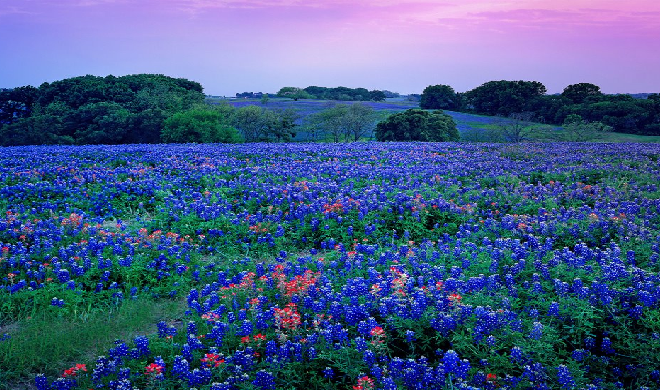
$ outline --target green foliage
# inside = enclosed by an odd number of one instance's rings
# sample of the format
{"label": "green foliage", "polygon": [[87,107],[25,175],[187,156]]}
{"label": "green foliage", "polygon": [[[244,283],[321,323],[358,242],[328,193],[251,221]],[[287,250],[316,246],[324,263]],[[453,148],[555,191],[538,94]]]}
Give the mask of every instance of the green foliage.
{"label": "green foliage", "polygon": [[612,131],[612,127],[606,125],[600,122],[589,122],[585,121],[578,115],[569,115],[564,123],[563,128],[564,132],[563,136],[566,141],[585,142],[601,140],[604,134]]}
{"label": "green foliage", "polygon": [[499,81],[490,81],[470,91],[465,94],[468,106],[474,111],[481,114],[507,116],[515,113],[528,111],[528,105],[531,100],[545,94],[546,90],[545,86],[541,83],[536,81],[510,81],[503,80]]}
{"label": "green foliage", "polygon": [[236,129],[231,126],[227,117],[223,116],[220,111],[201,106],[189,110],[177,113],[165,120],[161,137],[164,142],[177,143],[191,143],[195,142],[204,143],[233,143],[240,142],[240,138]]}
{"label": "green foliage", "polygon": [[295,135],[296,122],[298,115],[295,110],[291,109],[281,110],[272,110],[253,105],[247,105],[236,110],[232,117],[233,124],[242,134],[246,142],[288,142],[292,140]]}
{"label": "green foliage", "polygon": [[278,91],[277,96],[280,97],[287,97],[295,100],[296,101],[300,99],[308,99],[312,96],[306,91],[300,88],[296,87],[283,87]]}
{"label": "green foliage", "polygon": [[187,110],[204,101],[201,84],[189,80],[151,74],[140,74],[118,77],[111,76],[101,77],[88,75],[42,84],[39,88],[23,87],[0,93],[0,133],[3,145],[56,144],[98,144],[151,143],[160,142],[160,133],[164,120],[175,113]]}
{"label": "green foliage", "polygon": [[348,105],[344,104],[337,104],[311,115],[307,119],[307,130],[314,141],[322,137],[328,137],[335,143],[340,142],[343,132],[343,119],[346,115],[348,110]]}
{"label": "green foliage", "polygon": [[583,103],[587,98],[592,97],[597,97],[602,95],[600,88],[596,85],[589,83],[579,83],[567,86],[562,92],[562,96],[570,100],[575,104]]}
{"label": "green foliage", "polygon": [[355,103],[348,106],[346,114],[343,118],[343,124],[345,131],[345,140],[358,141],[364,136],[372,131],[375,125],[375,111],[371,106],[360,103]]}
{"label": "green foliage", "polygon": [[[649,94],[646,99],[634,97],[626,94],[610,95],[603,94],[598,86],[590,83],[578,83],[567,86],[560,95],[545,95],[546,90],[542,83],[531,81],[508,81],[502,80],[488,82],[463,94],[457,94],[459,105],[455,110],[466,111],[486,115],[507,117],[517,113],[531,112],[539,123],[562,125],[570,115],[577,115],[590,123],[599,122],[617,132],[622,133],[646,135],[660,135],[660,94]],[[428,92],[422,96],[422,107],[438,105],[433,99],[433,91],[439,94],[437,86],[430,86]],[[470,133],[467,138],[483,141],[483,134]],[[444,92],[449,96],[449,86]]]}
{"label": "green foliage", "polygon": [[342,86],[333,88],[314,86],[308,86],[302,90],[307,93],[310,98],[324,100],[356,101],[366,101],[370,100],[375,101],[385,101],[386,95],[383,91],[375,90],[370,91],[364,88],[354,88],[342,87]]}
{"label": "green foliage", "polygon": [[433,85],[425,88],[421,96],[420,108],[425,109],[454,110],[460,107],[460,97],[453,89],[453,88],[447,85]]}
{"label": "green foliage", "polygon": [[385,93],[383,91],[377,90],[371,90],[373,91],[369,91],[370,99],[370,100],[375,101],[385,101],[386,97],[387,97]]}
{"label": "green foliage", "polygon": [[[76,313],[66,316],[56,310],[42,310],[27,319],[18,321],[9,326],[12,336],[9,340],[0,343],[0,389],[4,389],[3,384],[24,382],[26,389],[33,383],[33,373],[45,370],[48,375],[57,376],[61,368],[70,366],[82,359],[102,354],[114,345],[113,341],[118,338],[128,338],[154,328],[154,322],[177,315],[183,306],[181,302],[159,299],[140,298],[125,301],[120,305],[113,305],[99,309],[91,309],[85,306],[79,307]],[[66,292],[61,292],[60,297],[66,298]]]}
{"label": "green foliage", "polygon": [[409,110],[391,115],[385,120],[377,124],[376,129],[376,139],[379,141],[426,141],[433,142],[456,141],[460,138],[455,123],[452,118],[441,111],[432,112],[416,109],[409,109]]}
{"label": "green foliage", "polygon": [[308,117],[306,126],[308,133],[315,140],[321,137],[328,138],[333,142],[345,142],[358,141],[363,137],[372,132],[375,126],[376,114],[374,110],[371,106],[361,103],[354,103],[352,104],[336,104],[329,107]]}
{"label": "green foliage", "polygon": [[501,122],[499,126],[501,135],[505,142],[509,142],[516,143],[529,140],[531,135],[534,131],[532,122],[533,114],[529,112],[524,113],[518,113],[509,115],[510,120]]}
{"label": "green foliage", "polygon": [[26,86],[0,92],[0,125],[5,124],[10,124],[21,118],[29,117],[30,116],[36,100],[38,91],[37,89],[31,86]]}
{"label": "green foliage", "polygon": [[119,104],[114,102],[97,102],[95,103],[89,103],[76,110],[71,117],[76,125],[76,129],[73,135],[77,144],[118,144],[122,142],[128,129],[127,127],[130,114],[128,110],[124,108]]}

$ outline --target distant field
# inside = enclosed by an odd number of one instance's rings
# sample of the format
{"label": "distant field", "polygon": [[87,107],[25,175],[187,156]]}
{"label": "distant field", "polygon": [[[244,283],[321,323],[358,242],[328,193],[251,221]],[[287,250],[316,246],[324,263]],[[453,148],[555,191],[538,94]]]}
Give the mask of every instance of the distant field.
{"label": "distant field", "polygon": [[[337,103],[351,104],[355,102],[341,102],[322,100],[303,100],[295,101],[290,99],[272,98],[264,105],[259,99],[215,99],[206,100],[214,104],[220,104],[225,103],[237,107],[252,105],[262,106],[271,109],[283,109],[294,108],[300,115],[299,124],[303,124],[304,118]],[[453,118],[462,137],[482,131],[486,132],[495,130],[511,121],[507,118],[480,115],[451,111],[444,111]],[[389,99],[384,102],[362,102],[374,108],[379,114],[379,121],[391,114],[413,108],[419,108],[419,102],[402,101],[398,99]],[[530,123],[530,139],[534,141],[558,141],[562,128],[558,126],[535,123]],[[660,136],[647,136],[619,133],[610,133],[603,136],[598,142],[660,142]],[[293,140],[303,142],[307,140],[307,133],[302,129]],[[373,134],[369,134],[368,140],[373,140]]]}

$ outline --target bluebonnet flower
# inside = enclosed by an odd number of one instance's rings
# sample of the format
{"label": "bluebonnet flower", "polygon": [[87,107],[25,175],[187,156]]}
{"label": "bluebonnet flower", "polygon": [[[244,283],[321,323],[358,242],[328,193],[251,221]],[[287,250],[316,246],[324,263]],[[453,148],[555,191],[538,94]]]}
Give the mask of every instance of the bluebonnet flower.
{"label": "bluebonnet flower", "polygon": [[447,350],[444,354],[442,361],[446,373],[456,373],[460,364],[460,359],[457,353],[452,350]]}
{"label": "bluebonnet flower", "polygon": [[37,374],[35,377],[35,385],[37,389],[38,390],[48,390],[49,386],[49,382],[44,374]]}
{"label": "bluebonnet flower", "polygon": [[533,339],[538,340],[542,337],[543,325],[542,323],[538,322],[534,322],[532,326],[532,330],[530,333],[529,337]]}
{"label": "bluebonnet flower", "polygon": [[415,333],[414,331],[410,330],[406,330],[405,334],[406,340],[408,343],[412,343],[416,340]]}
{"label": "bluebonnet flower", "polygon": [[328,367],[326,367],[323,371],[323,375],[325,378],[332,379],[334,376],[334,372],[332,368]]}
{"label": "bluebonnet flower", "polygon": [[361,352],[367,349],[368,347],[366,340],[361,337],[358,337],[354,339],[355,345],[356,350]]}
{"label": "bluebonnet flower", "polygon": [[184,380],[188,379],[189,373],[190,375],[189,368],[189,362],[182,356],[178,355],[175,356],[172,368],[172,373],[174,376]]}
{"label": "bluebonnet flower", "polygon": [[568,368],[564,365],[559,365],[557,368],[557,378],[560,385],[562,389],[571,389],[575,387],[575,382]]}
{"label": "bluebonnet flower", "polygon": [[612,344],[610,338],[605,336],[602,340],[601,347],[601,351],[606,354],[612,354],[616,351],[612,348]]}
{"label": "bluebonnet flower", "polygon": [[192,370],[188,377],[189,386],[204,385],[210,383],[212,376],[211,370],[207,367],[200,368],[196,368]]}
{"label": "bluebonnet flower", "polygon": [[629,311],[630,317],[636,320],[638,320],[642,317],[643,313],[643,307],[639,305],[637,305],[629,309]]}
{"label": "bluebonnet flower", "polygon": [[583,361],[588,354],[588,353],[586,350],[582,349],[575,349],[571,354],[571,356],[574,360],[579,361]]}
{"label": "bluebonnet flower", "polygon": [[256,386],[262,390],[271,390],[276,388],[275,379],[274,375],[270,372],[263,370],[261,370],[256,373],[256,377],[252,384]]}
{"label": "bluebonnet flower", "polygon": [[148,356],[152,353],[151,352],[149,348],[149,341],[147,337],[145,336],[136,336],[133,341],[135,345],[138,352],[139,356]]}
{"label": "bluebonnet flower", "polygon": [[584,339],[585,345],[585,347],[589,350],[593,350],[591,349],[595,348],[595,339],[592,338],[592,337],[588,337]]}
{"label": "bluebonnet flower", "polygon": [[57,297],[53,297],[51,301],[51,305],[54,306],[58,307],[62,307],[65,305],[65,301],[62,299],[58,299]]}
{"label": "bluebonnet flower", "polygon": [[365,350],[363,354],[363,361],[369,366],[370,366],[376,363],[376,357],[373,351],[369,350]]}
{"label": "bluebonnet flower", "polygon": [[510,356],[512,361],[518,363],[522,363],[524,360],[524,355],[522,349],[519,347],[515,346],[511,349],[510,354]]}
{"label": "bluebonnet flower", "polygon": [[488,346],[493,347],[496,345],[496,339],[493,335],[489,335],[486,339],[486,343]]}

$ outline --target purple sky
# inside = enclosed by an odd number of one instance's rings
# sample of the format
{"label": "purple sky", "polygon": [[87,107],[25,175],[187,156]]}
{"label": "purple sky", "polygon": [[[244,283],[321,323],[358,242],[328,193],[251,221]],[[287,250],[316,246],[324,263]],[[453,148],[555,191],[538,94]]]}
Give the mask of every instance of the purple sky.
{"label": "purple sky", "polygon": [[210,95],[230,95],[245,91],[276,92],[281,86],[340,86],[385,89],[402,93],[419,93],[430,84],[448,84],[458,91],[469,90],[491,80],[533,80],[543,82],[551,93],[561,92],[568,84],[583,82],[598,84],[605,93],[660,92],[660,0],[400,0],[0,0],[0,87],[34,85],[80,75],[121,75],[139,73],[159,73],[199,81]]}

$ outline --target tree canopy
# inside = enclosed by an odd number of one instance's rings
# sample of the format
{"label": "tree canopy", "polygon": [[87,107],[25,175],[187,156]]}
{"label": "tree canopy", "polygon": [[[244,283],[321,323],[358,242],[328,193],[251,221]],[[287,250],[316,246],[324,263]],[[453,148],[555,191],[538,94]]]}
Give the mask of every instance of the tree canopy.
{"label": "tree canopy", "polygon": [[420,107],[423,109],[431,109],[454,110],[460,108],[460,96],[455,92],[453,88],[447,85],[433,85],[425,88],[421,96]]}
{"label": "tree canopy", "polygon": [[309,86],[303,89],[295,87],[283,87],[278,91],[277,96],[282,97],[289,97],[295,100],[302,99],[336,100],[343,101],[385,101],[386,95],[383,91],[375,90],[370,91],[365,88],[359,88],[337,87],[333,88],[314,86]]}
{"label": "tree canopy", "polygon": [[236,110],[232,116],[233,124],[241,133],[246,142],[289,142],[295,137],[297,124],[298,115],[293,109],[279,110],[272,110],[254,105],[247,105]]}
{"label": "tree canopy", "polygon": [[240,142],[240,137],[236,129],[232,127],[228,118],[222,114],[221,110],[206,106],[199,106],[188,110],[176,113],[165,120],[161,138],[164,142],[175,143],[190,143],[194,142],[209,143],[233,143]]}
{"label": "tree canopy", "polygon": [[542,83],[535,81],[510,81],[502,80],[500,81],[489,81],[476,88],[465,93],[467,106],[477,112],[489,115],[493,115],[508,116],[515,113],[530,111],[529,105],[534,99],[544,95],[546,92],[546,88]]}
{"label": "tree canopy", "polygon": [[[628,94],[607,95],[602,93],[599,86],[589,83],[578,83],[567,86],[561,94],[547,95],[545,85],[536,81],[511,81],[502,80],[487,82],[465,93],[456,93],[458,103],[454,110],[486,115],[499,116],[510,118],[514,116],[526,116],[533,117],[534,121],[550,124],[563,125],[570,115],[580,116],[587,125],[581,124],[580,129],[602,126],[617,132],[650,135],[660,135],[660,94],[643,94],[638,99]],[[450,105],[453,88],[442,85],[431,85],[424,90],[421,106],[431,108]]]}
{"label": "tree canopy", "polygon": [[321,136],[329,139],[333,142],[349,142],[358,141],[363,137],[372,132],[375,126],[376,116],[374,109],[369,105],[357,102],[350,104],[335,104],[323,110],[313,114],[306,119],[308,132],[315,141]]}
{"label": "tree canopy", "polygon": [[376,129],[376,139],[379,141],[426,141],[433,142],[458,141],[460,137],[455,123],[451,117],[441,111],[435,111],[431,112],[419,109],[408,109],[408,110],[390,115],[387,119],[377,124]]}
{"label": "tree canopy", "polygon": [[566,98],[570,100],[574,104],[584,103],[586,99],[590,97],[601,96],[602,94],[599,86],[589,83],[579,83],[567,86],[563,91],[561,95]]}
{"label": "tree canopy", "polygon": [[164,121],[173,114],[187,110],[204,102],[203,88],[199,83],[185,79],[170,77],[158,74],[140,74],[119,77],[111,76],[102,77],[87,75],[43,84],[36,88],[28,86],[0,92],[0,136],[4,145],[53,144],[95,144],[148,143],[161,142],[160,136]]}

